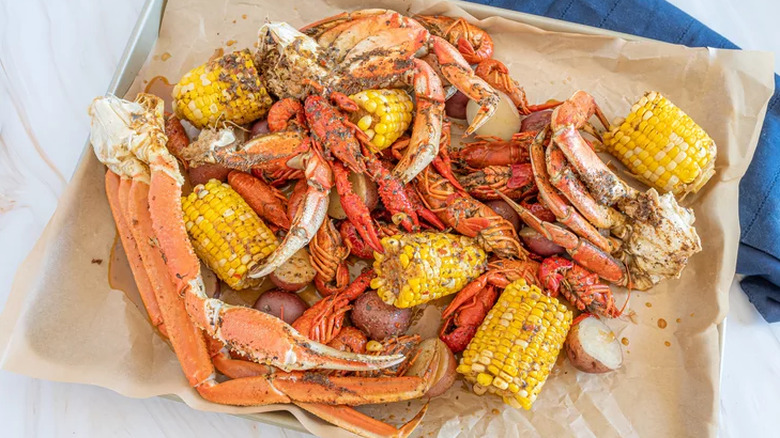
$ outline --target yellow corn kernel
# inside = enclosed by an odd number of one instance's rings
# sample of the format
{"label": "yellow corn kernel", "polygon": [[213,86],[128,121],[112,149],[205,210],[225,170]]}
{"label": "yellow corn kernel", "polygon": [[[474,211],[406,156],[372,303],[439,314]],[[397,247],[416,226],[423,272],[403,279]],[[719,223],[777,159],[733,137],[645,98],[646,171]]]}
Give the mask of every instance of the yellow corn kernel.
{"label": "yellow corn kernel", "polygon": [[358,105],[360,109],[351,115],[351,120],[369,137],[372,151],[377,152],[388,147],[400,137],[408,128],[411,122],[413,105],[410,97],[404,90],[394,89],[380,89],[376,90],[366,90],[350,96]]}
{"label": "yellow corn kernel", "polygon": [[669,191],[676,195],[682,195],[698,191],[713,175],[717,149],[713,140],[686,114],[658,92],[651,91],[645,94],[632,108],[630,113],[623,122],[615,125],[604,136],[604,144],[607,152],[618,158],[641,181],[661,191]]}
{"label": "yellow corn kernel", "polygon": [[[522,278],[508,285],[488,314],[465,351],[456,370],[472,383],[476,394],[488,392],[501,396],[506,403],[515,407],[529,409],[539,393],[555,363],[572,322],[572,313],[559,300],[544,295],[538,287],[528,285]],[[477,356],[491,358],[489,366],[465,360]],[[503,362],[497,362],[502,350],[508,344],[510,351]],[[509,327],[503,325],[499,321],[510,321]]]}
{"label": "yellow corn kernel", "polygon": [[173,109],[177,116],[186,119],[199,128],[212,127],[219,122],[232,122],[236,124],[243,124],[251,122],[265,115],[273,102],[264,87],[252,60],[249,49],[230,53],[197,67],[185,74],[173,88]]}
{"label": "yellow corn kernel", "polygon": [[464,236],[441,233],[422,232],[424,233],[403,234],[386,237],[381,240],[382,245],[385,250],[384,254],[375,253],[374,267],[377,277],[372,280],[370,285],[386,303],[402,308],[410,307],[457,292],[486,269],[486,254],[473,239]]}
{"label": "yellow corn kernel", "polygon": [[246,274],[251,267],[265,259],[278,245],[277,240],[267,227],[241,196],[228,185],[213,179],[204,184],[196,186],[188,196],[182,198],[182,208],[186,217],[196,218],[187,230],[196,253],[217,276],[232,288],[236,290],[258,286],[263,279],[251,279]]}

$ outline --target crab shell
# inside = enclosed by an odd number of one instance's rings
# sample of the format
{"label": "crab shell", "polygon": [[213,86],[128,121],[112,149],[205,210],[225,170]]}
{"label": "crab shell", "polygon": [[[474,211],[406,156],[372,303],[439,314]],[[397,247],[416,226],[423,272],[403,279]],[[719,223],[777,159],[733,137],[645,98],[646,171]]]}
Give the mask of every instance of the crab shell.
{"label": "crab shell", "polygon": [[324,84],[334,70],[331,59],[327,54],[327,50],[320,46],[310,37],[303,34],[285,22],[265,23],[260,29],[258,49],[255,55],[255,63],[262,72],[266,88],[280,98],[291,97],[297,99],[303,99],[309,92],[308,82]]}

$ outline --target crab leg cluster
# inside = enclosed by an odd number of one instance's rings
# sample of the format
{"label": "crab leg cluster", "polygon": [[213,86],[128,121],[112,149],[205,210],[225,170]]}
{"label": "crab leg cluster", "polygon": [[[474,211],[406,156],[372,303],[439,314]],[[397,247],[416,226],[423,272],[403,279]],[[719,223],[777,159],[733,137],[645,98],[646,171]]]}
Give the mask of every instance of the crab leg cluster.
{"label": "crab leg cluster", "polygon": [[[294,370],[332,369],[346,371],[374,370],[394,365],[404,360],[402,355],[362,355],[339,351],[308,339],[278,318],[250,308],[232,306],[205,295],[200,274],[200,266],[185,231],[181,203],[181,179],[176,161],[167,151],[163,125],[162,100],[154,96],[141,94],[134,103],[109,96],[96,99],[91,106],[93,147],[98,158],[109,167],[106,177],[107,197],[146,307],[153,322],[170,341],[190,384],[208,401],[237,405],[258,405],[295,402],[352,405],[403,400],[421,396],[428,388],[424,377],[395,377],[373,378],[338,376],[312,378],[308,373]],[[230,350],[250,360],[240,373],[233,369],[234,379],[218,383],[209,345],[228,345]],[[355,417],[359,423],[369,420],[346,408],[313,408],[320,409],[323,416],[338,422]],[[217,363],[232,365],[223,355]]]}

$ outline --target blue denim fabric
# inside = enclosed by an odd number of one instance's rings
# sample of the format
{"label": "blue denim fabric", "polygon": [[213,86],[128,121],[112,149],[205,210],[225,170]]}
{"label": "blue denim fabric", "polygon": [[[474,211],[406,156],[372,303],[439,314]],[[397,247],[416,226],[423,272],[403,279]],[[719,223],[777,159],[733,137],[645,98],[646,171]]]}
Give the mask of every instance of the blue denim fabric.
{"label": "blue denim fabric", "polygon": [[[753,160],[740,184],[740,198],[739,209],[741,229],[741,237],[738,258],[737,273],[746,275],[741,284],[750,300],[768,322],[780,321],[780,140],[780,79],[775,74],[775,93],[770,101],[757,149]],[[739,47],[664,0],[469,0],[475,2],[583,24],[689,46],[703,46],[734,49]]]}

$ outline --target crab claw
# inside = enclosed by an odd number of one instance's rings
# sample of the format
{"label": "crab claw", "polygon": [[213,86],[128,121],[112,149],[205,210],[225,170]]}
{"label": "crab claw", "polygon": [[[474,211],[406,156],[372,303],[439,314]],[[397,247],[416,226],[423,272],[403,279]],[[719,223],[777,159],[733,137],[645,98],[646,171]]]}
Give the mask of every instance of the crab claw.
{"label": "crab claw", "polygon": [[348,173],[345,167],[341,163],[333,162],[332,167],[337,191],[341,199],[341,204],[349,220],[354,226],[358,233],[369,246],[375,251],[383,253],[384,251],[374,226],[368,209],[362,200],[354,191],[351,183],[348,178]]}
{"label": "crab claw", "polygon": [[307,180],[307,188],[302,205],[297,211],[292,221],[290,229],[280,246],[265,260],[263,265],[254,266],[249,271],[250,278],[259,278],[268,275],[285,262],[296,252],[308,244],[317,232],[325,219],[327,212],[332,179],[330,168],[317,151],[312,149],[311,153],[303,160],[306,161],[305,173]]}
{"label": "crab claw", "polygon": [[431,36],[432,46],[443,76],[461,92],[480,105],[480,107],[470,125],[465,132],[465,136],[473,133],[493,116],[496,110],[500,99],[499,94],[483,79],[475,75],[470,66],[456,48],[440,37]]}

